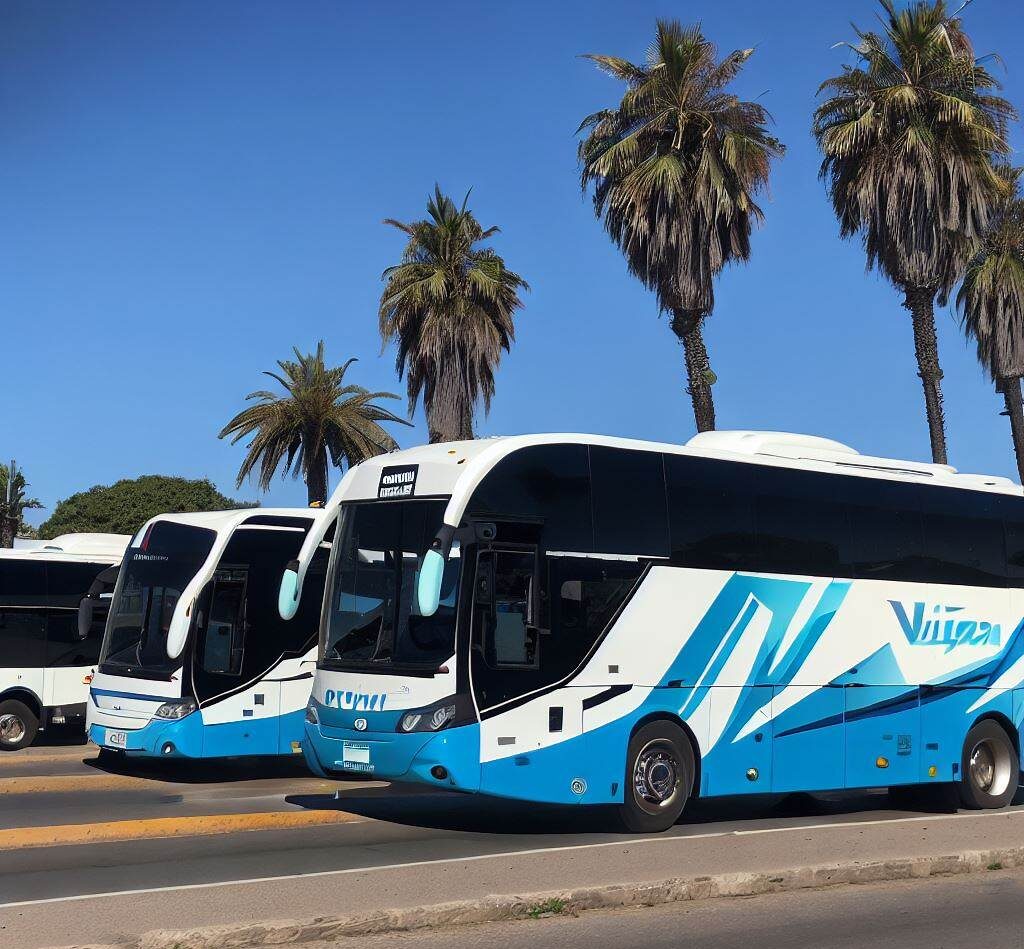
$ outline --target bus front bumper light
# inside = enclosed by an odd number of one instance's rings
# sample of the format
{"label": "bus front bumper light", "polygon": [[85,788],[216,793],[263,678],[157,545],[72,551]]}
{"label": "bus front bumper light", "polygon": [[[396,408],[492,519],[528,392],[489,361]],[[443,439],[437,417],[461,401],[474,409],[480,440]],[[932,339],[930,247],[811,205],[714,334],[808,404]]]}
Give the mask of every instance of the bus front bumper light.
{"label": "bus front bumper light", "polygon": [[155,718],[167,720],[179,720],[196,711],[198,707],[196,702],[191,699],[184,699],[164,703],[157,708],[154,714]]}

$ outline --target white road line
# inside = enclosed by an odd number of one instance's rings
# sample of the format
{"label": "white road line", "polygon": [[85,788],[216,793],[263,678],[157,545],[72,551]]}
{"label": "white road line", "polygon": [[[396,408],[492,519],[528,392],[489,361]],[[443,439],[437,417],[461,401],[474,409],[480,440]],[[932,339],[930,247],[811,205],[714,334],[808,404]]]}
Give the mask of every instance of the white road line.
{"label": "white road line", "polygon": [[979,814],[965,813],[829,823],[695,834],[662,835],[643,838],[630,838],[595,843],[547,847],[381,865],[231,880],[124,890],[1,903],[0,910],[97,899],[112,898],[268,883],[434,866],[592,849],[619,847],[624,849],[641,844],[681,842],[707,839],[809,831],[921,822],[935,822],[947,820],[998,818],[1010,819],[1024,816],[1024,808],[1011,811],[993,811]]}

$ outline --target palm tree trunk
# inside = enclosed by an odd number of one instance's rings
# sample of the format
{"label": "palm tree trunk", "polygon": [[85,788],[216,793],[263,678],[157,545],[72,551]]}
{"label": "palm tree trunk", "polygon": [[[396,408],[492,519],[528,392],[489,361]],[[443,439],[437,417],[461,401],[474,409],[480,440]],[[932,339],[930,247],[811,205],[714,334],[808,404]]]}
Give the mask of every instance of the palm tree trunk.
{"label": "palm tree trunk", "polygon": [[1003,393],[1005,408],[1010,420],[1012,437],[1020,481],[1024,485],[1024,406],[1022,406],[1022,397],[1020,381],[1020,377],[1003,377],[998,382],[997,388]]}
{"label": "palm tree trunk", "polygon": [[310,469],[307,484],[307,496],[308,504],[312,505],[317,502],[323,504],[327,501],[328,478],[328,468],[326,451],[321,450]]}
{"label": "palm tree trunk", "polygon": [[716,423],[714,402],[711,387],[713,376],[706,347],[702,335],[702,324],[705,314],[691,311],[679,311],[673,316],[672,330],[683,345],[685,364],[687,375],[687,391],[691,398],[697,431],[702,432],[714,430]]}
{"label": "palm tree trunk", "polygon": [[908,288],[904,305],[912,314],[915,349],[919,376],[922,380],[933,462],[937,464],[948,464],[941,387],[942,371],[940,367],[933,306],[935,290],[930,288]]}
{"label": "palm tree trunk", "polygon": [[429,439],[431,443],[454,441],[462,438],[466,422],[467,411],[464,405],[464,395],[455,361],[447,359],[440,369],[430,388],[426,406]]}
{"label": "palm tree trunk", "polygon": [[5,548],[12,548],[18,524],[18,518],[6,516],[6,511],[0,509],[0,549]]}

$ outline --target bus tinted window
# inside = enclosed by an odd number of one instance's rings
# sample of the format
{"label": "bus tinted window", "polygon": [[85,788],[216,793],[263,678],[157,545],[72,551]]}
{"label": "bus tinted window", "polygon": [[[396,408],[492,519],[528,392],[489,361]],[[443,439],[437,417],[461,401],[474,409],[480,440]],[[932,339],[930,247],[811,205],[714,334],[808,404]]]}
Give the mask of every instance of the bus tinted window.
{"label": "bus tinted window", "polygon": [[851,537],[850,561],[854,578],[901,580],[925,579],[921,574],[923,544],[917,485],[900,482],[850,476],[842,494],[847,502]]}
{"label": "bus tinted window", "polygon": [[40,606],[44,604],[46,595],[46,583],[45,562],[0,558],[0,606]]}
{"label": "bus tinted window", "polygon": [[1005,576],[1005,549],[1003,531],[995,496],[949,488],[922,486],[919,495],[922,515],[925,579],[935,582],[968,585],[1003,585]]}
{"label": "bus tinted window", "polygon": [[1018,586],[1024,585],[1024,498],[1001,496],[998,503],[1004,524],[1007,572],[1011,585]]}
{"label": "bus tinted window", "polygon": [[107,568],[107,564],[64,562],[49,561],[46,566],[47,576],[48,602],[49,606],[77,609],[81,600],[88,592],[97,575]]}
{"label": "bus tinted window", "polygon": [[79,639],[77,611],[61,610],[50,610],[47,616],[46,647],[46,665],[50,667],[82,666],[95,664],[98,660],[102,638],[99,629],[84,640]]}
{"label": "bus tinted window", "polygon": [[593,551],[593,535],[588,451],[586,445],[538,445],[516,451],[499,462],[477,487],[467,509],[470,514],[517,516],[538,518],[544,521],[543,544],[547,549],[586,552]]}
{"label": "bus tinted window", "polygon": [[749,560],[754,540],[751,478],[747,471],[755,466],[701,458],[665,454],[664,459],[666,471],[672,558],[678,565],[714,569],[744,569]]}
{"label": "bus tinted window", "polygon": [[662,454],[656,452],[634,451],[592,445],[590,453],[594,530],[594,548],[597,552],[639,554],[665,557],[669,555],[669,535]]}
{"label": "bus tinted window", "polygon": [[45,614],[40,611],[16,609],[6,609],[0,605],[0,668],[26,668],[45,666]]}
{"label": "bus tinted window", "polygon": [[754,484],[756,551],[752,558],[751,568],[771,572],[832,576],[846,574],[845,559],[849,549],[849,529],[846,509],[836,489],[840,486],[834,477],[807,472],[760,466]]}

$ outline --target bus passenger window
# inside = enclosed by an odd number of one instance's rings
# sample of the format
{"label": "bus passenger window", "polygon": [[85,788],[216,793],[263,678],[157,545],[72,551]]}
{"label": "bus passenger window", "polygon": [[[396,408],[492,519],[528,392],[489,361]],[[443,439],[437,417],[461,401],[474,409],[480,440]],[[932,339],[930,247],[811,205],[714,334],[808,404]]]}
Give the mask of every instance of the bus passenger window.
{"label": "bus passenger window", "polygon": [[216,578],[211,598],[203,648],[203,667],[206,672],[233,675],[240,675],[242,667],[245,622],[244,615],[245,577],[244,571],[232,571],[230,576]]}

